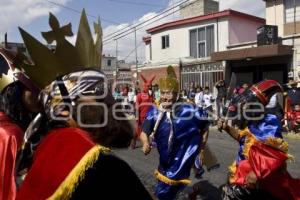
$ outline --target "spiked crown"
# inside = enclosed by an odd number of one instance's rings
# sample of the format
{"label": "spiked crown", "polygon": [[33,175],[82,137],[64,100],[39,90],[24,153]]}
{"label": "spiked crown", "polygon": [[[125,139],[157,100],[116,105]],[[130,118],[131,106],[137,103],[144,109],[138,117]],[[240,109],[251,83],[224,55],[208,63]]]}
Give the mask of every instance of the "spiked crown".
{"label": "spiked crown", "polygon": [[59,21],[51,12],[49,18],[49,24],[52,30],[48,32],[42,32],[42,35],[49,45],[56,41],[56,47],[53,51],[47,47],[21,28],[19,28],[21,34],[28,51],[35,65],[25,65],[24,69],[26,73],[39,87],[43,88],[53,81],[59,76],[64,75],[77,70],[82,70],[83,68],[94,67],[100,67],[101,63],[102,47],[102,30],[100,20],[96,23],[94,23],[94,30],[97,38],[94,41],[88,22],[85,10],[83,10],[81,16],[76,42],[74,47],[70,42],[66,40],[65,36],[73,36],[71,23],[61,27]]}
{"label": "spiked crown", "polygon": [[33,94],[37,96],[39,92],[39,88],[32,82],[31,82],[25,74],[20,69],[24,68],[24,66],[28,66],[32,64],[31,62],[25,55],[18,51],[13,51],[8,49],[2,48],[0,48],[0,93],[9,85],[14,82],[18,80],[22,82],[25,87],[30,90]]}

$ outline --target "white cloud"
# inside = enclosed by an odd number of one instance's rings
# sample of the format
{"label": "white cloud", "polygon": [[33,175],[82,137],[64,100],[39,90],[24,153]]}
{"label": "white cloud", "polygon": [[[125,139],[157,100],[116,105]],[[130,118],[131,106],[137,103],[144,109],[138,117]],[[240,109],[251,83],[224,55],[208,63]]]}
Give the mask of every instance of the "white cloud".
{"label": "white cloud", "polygon": [[[14,27],[30,24],[35,19],[43,16],[47,16],[49,12],[58,13],[62,8],[43,0],[1,0],[0,15],[0,41],[3,41],[3,33],[12,31]],[[104,42],[113,32],[127,30],[127,27],[134,24],[148,21],[146,26],[142,28],[138,27],[137,35],[138,53],[138,60],[143,62],[145,55],[145,47],[141,38],[147,35],[146,30],[157,25],[178,19],[180,13],[172,13],[178,8],[175,8],[166,13],[168,16],[155,22],[153,21],[157,19],[149,20],[159,13],[150,12],[133,21],[119,25],[112,25],[104,28]],[[263,0],[220,0],[220,10],[228,9],[232,9],[248,13],[259,16],[264,16],[265,5]],[[119,59],[123,59],[129,55],[126,61],[135,61],[134,42],[134,33],[131,33],[125,37],[118,39],[118,50]],[[116,54],[116,45],[114,41],[109,43],[106,42],[104,48],[104,53],[114,55]],[[176,3],[182,2],[184,0],[165,0],[169,2],[167,9],[171,7]],[[54,2],[64,5],[71,0],[51,0]],[[75,42],[76,36],[67,39],[73,43]]]}
{"label": "white cloud", "polygon": [[[135,24],[142,23],[147,21],[148,22],[138,27],[137,28],[137,43],[138,61],[140,62],[144,61],[145,53],[145,46],[142,40],[143,36],[147,36],[146,30],[152,27],[171,21],[178,19],[179,16],[178,13],[174,13],[172,12],[178,8],[175,8],[163,14],[164,18],[161,16],[154,18],[158,13],[152,12],[146,14],[137,19],[132,22],[122,24],[117,26],[113,25],[107,27],[103,30],[104,34],[104,54],[116,55],[116,42],[113,40],[109,40],[112,42],[107,42],[107,39],[111,37],[114,32],[118,31],[122,32],[127,30],[129,25]],[[134,31],[132,34],[133,29],[130,31],[128,31],[128,35],[122,38],[118,39],[118,59],[126,59],[127,62],[135,61],[135,38]],[[179,0],[173,0],[165,10],[167,10],[175,4],[176,5]]]}
{"label": "white cloud", "polygon": [[[35,19],[42,16],[47,16],[50,12],[55,13],[59,12],[61,8],[44,0],[1,0],[0,13],[0,41],[2,41],[4,33],[9,32],[14,28],[18,26],[23,26],[31,23]],[[57,3],[64,5],[71,0],[52,0],[52,2]]]}
{"label": "white cloud", "polygon": [[221,0],[219,1],[220,5],[220,10],[231,9],[247,13],[261,17],[264,17],[265,15],[265,2],[262,0]]}
{"label": "white cloud", "polygon": [[[219,0],[220,6],[220,10],[231,9],[247,13],[261,17],[264,17],[265,13],[265,4],[263,0]],[[163,19],[158,22],[151,23],[151,24],[137,31],[137,35],[138,53],[138,60],[143,62],[145,55],[145,46],[142,41],[142,37],[147,36],[146,29],[150,28],[166,22],[175,20],[179,18],[179,13],[177,12],[173,14],[172,12],[178,8],[175,8],[165,14],[170,16]],[[123,59],[129,55],[126,61],[135,61],[134,42],[134,33],[132,33],[118,40],[118,53],[119,59]],[[132,22],[125,23],[117,26],[114,25],[106,27],[104,30],[104,42],[113,33],[117,31],[125,31],[127,26],[137,23],[143,22],[149,20],[159,13],[150,12],[137,19]],[[109,43],[105,42],[104,49],[104,54],[116,55],[116,43],[117,42],[113,41]],[[182,2],[182,0],[169,0],[168,8],[166,10],[176,3]]]}

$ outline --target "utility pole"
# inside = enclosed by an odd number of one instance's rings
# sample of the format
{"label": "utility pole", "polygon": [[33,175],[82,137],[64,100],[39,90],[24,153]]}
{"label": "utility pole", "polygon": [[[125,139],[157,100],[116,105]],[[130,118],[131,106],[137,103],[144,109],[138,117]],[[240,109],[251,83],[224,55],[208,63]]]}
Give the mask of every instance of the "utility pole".
{"label": "utility pole", "polygon": [[296,74],[297,58],[297,50],[295,46],[295,42],[296,28],[296,6],[297,8],[296,0],[294,0],[293,3],[294,4],[293,7],[293,15],[294,13],[293,18],[294,18],[293,21],[294,29],[293,34],[293,38],[292,43],[294,52],[292,53],[294,53],[293,58],[294,56],[293,63],[293,79],[296,79]]}
{"label": "utility pole", "polygon": [[7,33],[5,33],[4,38],[5,49],[6,48],[8,48],[8,42],[7,37]]}
{"label": "utility pole", "polygon": [[117,77],[118,73],[118,41],[119,40],[115,39],[116,43],[116,59],[115,74],[115,86],[118,86],[116,85],[117,83],[117,79],[118,81]]}
{"label": "utility pole", "polygon": [[138,70],[138,65],[137,50],[137,39],[136,30],[136,26],[134,30],[135,36],[135,56],[136,70],[136,81],[137,87],[139,85],[139,81]]}

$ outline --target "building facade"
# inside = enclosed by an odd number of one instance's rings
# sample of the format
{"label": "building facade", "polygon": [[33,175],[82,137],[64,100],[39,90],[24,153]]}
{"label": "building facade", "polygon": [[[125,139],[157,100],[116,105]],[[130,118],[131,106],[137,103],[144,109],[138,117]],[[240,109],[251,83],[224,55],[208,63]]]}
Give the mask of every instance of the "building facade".
{"label": "building facade", "polygon": [[278,26],[278,33],[282,40],[282,44],[292,46],[292,54],[289,67],[288,65],[288,76],[295,79],[299,79],[300,67],[300,0],[265,0],[266,4],[266,23],[272,25]]}
{"label": "building facade", "polygon": [[172,65],[178,75],[181,84],[181,88],[187,89],[191,82],[203,87],[208,86],[212,88],[215,82],[223,78],[225,66],[226,62],[220,61],[214,61],[210,58],[212,53],[227,50],[227,46],[238,43],[243,43],[248,41],[252,41],[256,39],[256,29],[266,23],[265,20],[254,16],[231,10],[224,10],[226,11],[217,12],[170,22],[147,30],[149,36],[143,38],[146,46],[146,64],[142,66],[141,73],[150,74],[157,74],[156,81],[159,79],[159,76],[165,76],[167,66]]}
{"label": "building facade", "polygon": [[217,52],[212,54],[212,59],[216,61],[226,61],[226,76],[228,80],[232,71],[237,74],[238,83],[241,84],[246,82],[252,84],[265,79],[273,79],[278,81],[281,83],[287,83],[288,78],[299,79],[300,69],[300,0],[265,0],[266,4],[266,24],[276,26],[278,30],[278,35],[272,36],[268,36],[269,32],[266,32],[266,37],[274,41],[269,44],[261,45],[257,43],[257,39],[246,43],[239,43],[228,45],[226,50],[222,52]]}
{"label": "building facade", "polygon": [[184,19],[201,15],[204,15],[217,12],[219,11],[219,4],[217,1],[211,0],[191,0],[193,1],[189,1],[180,6],[180,14]]}
{"label": "building facade", "polygon": [[118,88],[123,87],[124,84],[131,84],[132,80],[132,73],[130,69],[130,64],[126,63],[122,60],[117,60],[117,58],[113,56],[109,55],[103,55],[102,58],[101,62],[101,67],[102,71],[106,74],[108,82],[108,86],[110,89],[118,87]]}

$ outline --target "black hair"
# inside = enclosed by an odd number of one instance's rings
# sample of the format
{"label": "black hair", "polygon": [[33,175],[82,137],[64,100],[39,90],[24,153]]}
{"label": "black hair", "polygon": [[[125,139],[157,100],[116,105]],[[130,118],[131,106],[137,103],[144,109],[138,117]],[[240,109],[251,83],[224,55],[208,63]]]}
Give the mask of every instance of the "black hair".
{"label": "black hair", "polygon": [[7,86],[4,90],[1,95],[0,110],[10,117],[12,120],[24,130],[25,130],[33,118],[33,114],[26,109],[23,103],[22,98],[23,92],[25,88],[19,81],[16,81]]}

